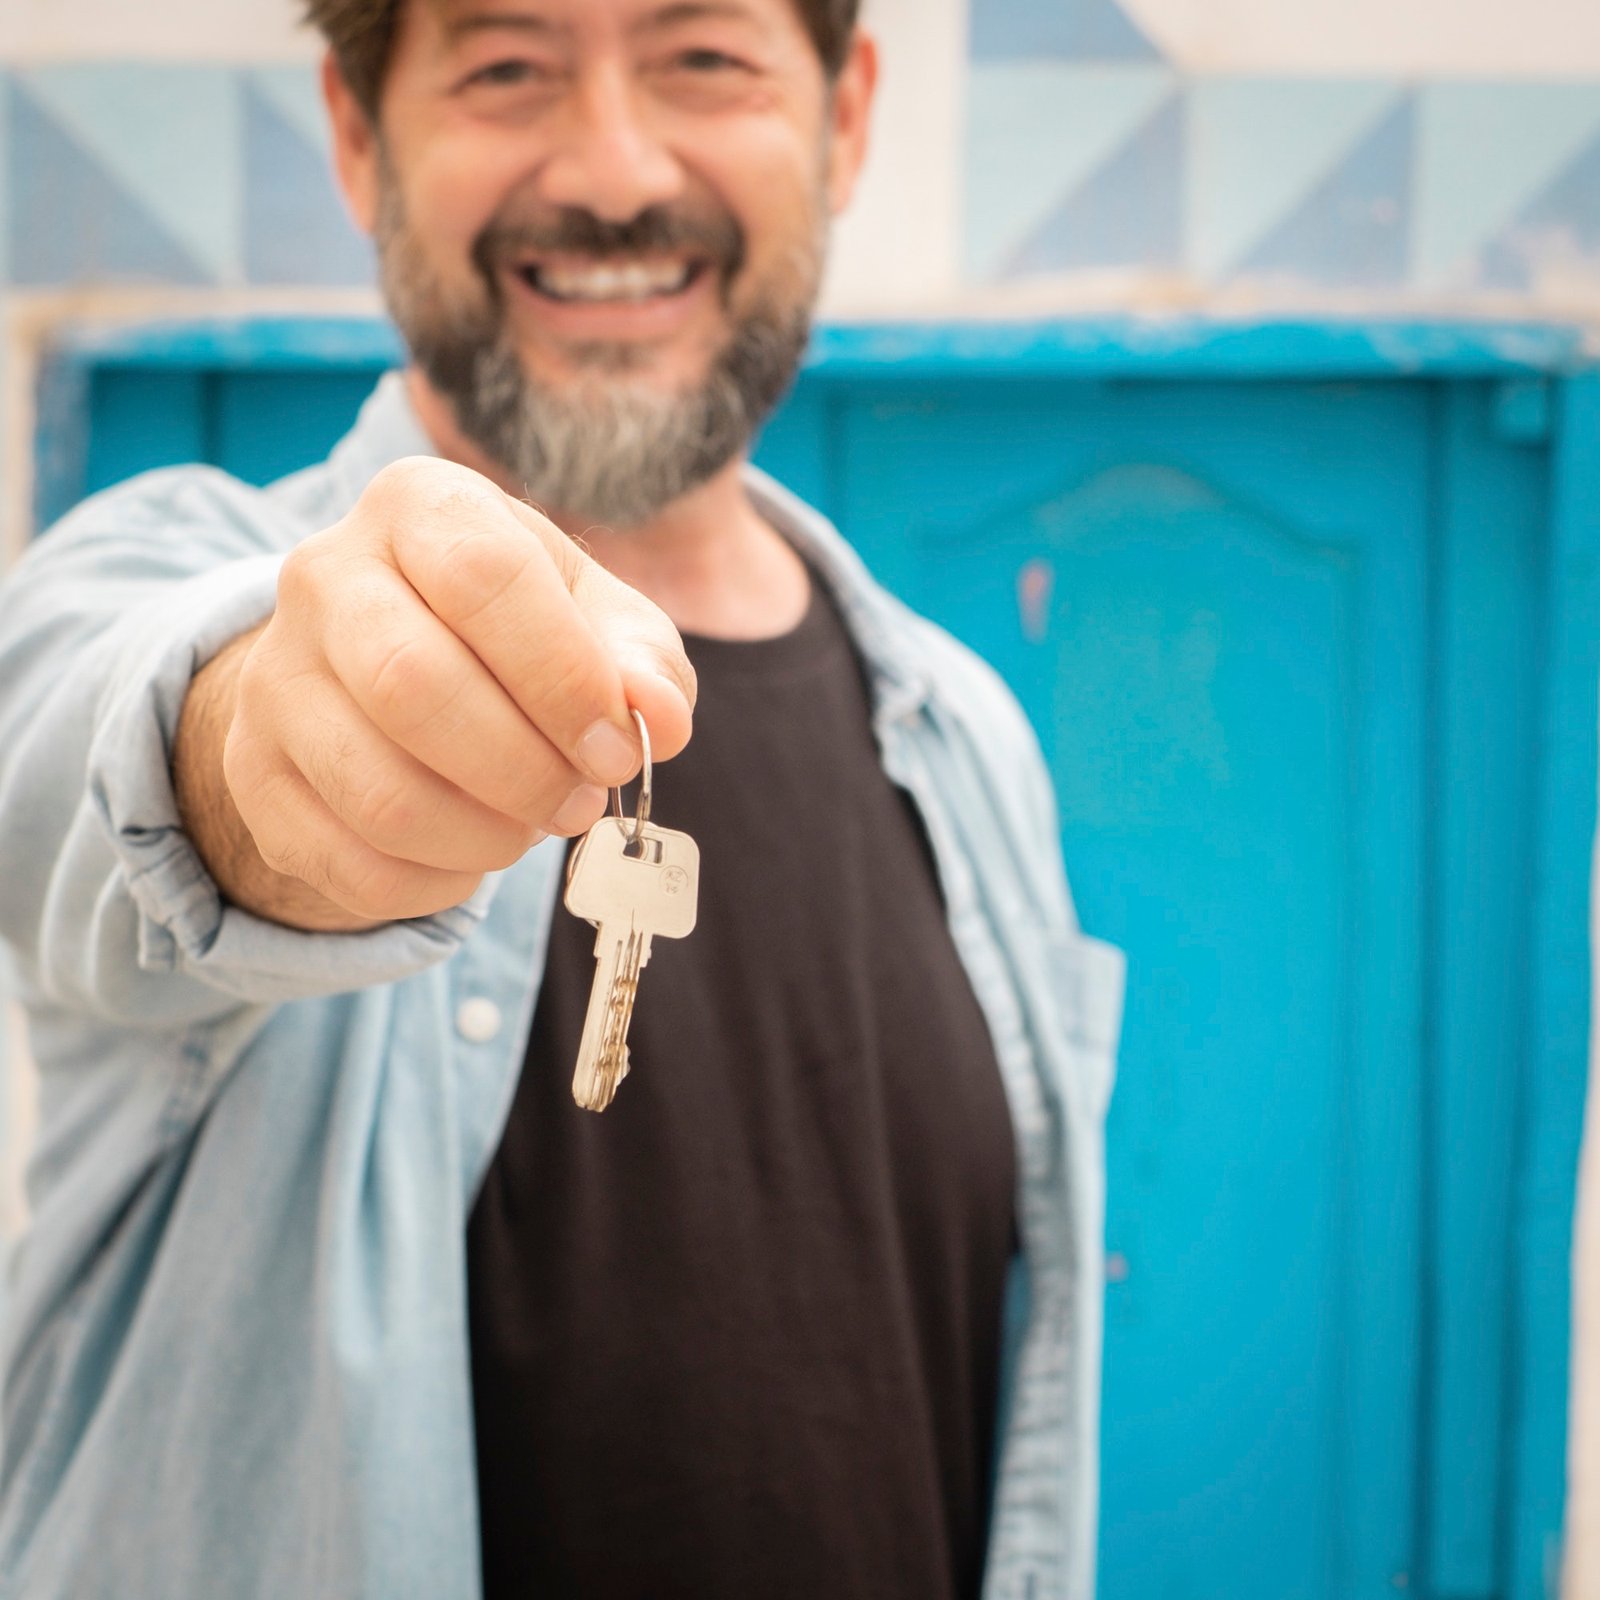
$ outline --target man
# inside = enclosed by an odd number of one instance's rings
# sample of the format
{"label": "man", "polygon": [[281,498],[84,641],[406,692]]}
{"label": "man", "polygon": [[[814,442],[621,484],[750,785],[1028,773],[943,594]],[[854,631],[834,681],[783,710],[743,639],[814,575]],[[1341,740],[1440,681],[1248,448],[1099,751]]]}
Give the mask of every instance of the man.
{"label": "man", "polygon": [[[749,439],[794,375],[817,290],[829,217],[847,202],[865,147],[877,63],[846,0],[315,0],[339,173],[411,352],[327,463],[262,494],[202,469],[154,475],[89,504],[38,545],[0,597],[0,921],[43,1080],[34,1223],[9,1306],[0,1593],[44,1600],[282,1597],[1066,1597],[1092,1591],[1100,1297],[1101,1127],[1119,995],[1117,957],[1075,930],[1042,762],[1015,704],[984,667],[875,588],[836,533],[745,464]],[[557,906],[567,849],[641,765],[636,708],[660,759],[655,814],[702,844],[700,928],[682,944],[657,943],[633,1019],[633,1072],[603,1117],[572,1104],[570,1077],[593,970],[593,932]]]}

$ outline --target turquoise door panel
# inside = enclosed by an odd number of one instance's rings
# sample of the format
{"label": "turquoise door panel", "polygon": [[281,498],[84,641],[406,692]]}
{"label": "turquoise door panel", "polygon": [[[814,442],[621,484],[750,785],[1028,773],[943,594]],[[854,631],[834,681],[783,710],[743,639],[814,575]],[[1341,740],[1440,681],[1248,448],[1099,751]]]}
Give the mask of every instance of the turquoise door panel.
{"label": "turquoise door panel", "polygon": [[1234,1596],[1386,1595],[1410,1565],[1417,1455],[1422,1059],[1419,1027],[1425,824],[1430,405],[1423,387],[1397,385],[1370,396],[1304,389],[1013,387],[982,395],[880,396],[859,402],[846,425],[843,503],[847,525],[906,595],[992,659],[1021,693],[1055,771],[1069,861],[1085,925],[1131,952],[1121,1073],[1110,1117],[1103,1584],[1107,1597]]}
{"label": "turquoise door panel", "polygon": [[1446,492],[1436,520],[1434,663],[1437,708],[1433,723],[1434,800],[1431,818],[1429,1012],[1434,1027],[1429,1065],[1431,1209],[1427,1259],[1434,1292],[1429,1309],[1426,1562],[1441,1593],[1497,1594],[1505,1537],[1501,1519],[1508,1404],[1508,1308],[1513,1290],[1515,1147],[1522,1059],[1533,1027],[1531,942],[1546,575],[1550,564],[1550,464],[1547,442],[1500,426],[1501,395],[1490,385],[1460,385],[1440,400],[1436,468]]}
{"label": "turquoise door panel", "polygon": [[289,372],[237,373],[213,380],[206,410],[212,434],[206,457],[230,473],[251,482],[268,483],[325,456],[328,441],[337,440],[349,428],[376,381],[377,371],[359,371],[338,374]]}
{"label": "turquoise door panel", "polygon": [[[1600,384],[1574,335],[1548,328],[1070,323],[823,331],[811,370],[761,442],[760,463],[838,520],[882,578],[993,661],[1023,700],[1051,764],[1082,922],[1130,953],[1126,1029],[1111,1116],[1101,1589],[1107,1600],[1393,1600],[1541,1600],[1554,1593],[1562,1509],[1570,1221],[1589,1019],[1587,915],[1600,648]],[[41,396],[39,506],[46,521],[88,490],[165,462],[202,459],[261,483],[322,456],[396,350],[375,324],[225,324],[91,337],[51,368]]]}
{"label": "turquoise door panel", "polygon": [[84,482],[90,493],[122,481],[142,471],[195,459],[211,463],[250,482],[264,484],[315,461],[347,430],[383,368],[375,366],[351,372],[205,373],[131,368],[96,372],[89,381],[87,403],[97,424],[90,436]]}

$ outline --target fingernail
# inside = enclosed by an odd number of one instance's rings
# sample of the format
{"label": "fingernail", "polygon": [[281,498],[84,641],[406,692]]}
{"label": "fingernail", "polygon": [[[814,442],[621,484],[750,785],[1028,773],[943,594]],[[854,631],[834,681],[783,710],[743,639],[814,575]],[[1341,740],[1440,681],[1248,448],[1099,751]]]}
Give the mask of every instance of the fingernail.
{"label": "fingernail", "polygon": [[580,763],[599,784],[617,787],[629,777],[638,763],[639,757],[635,742],[609,721],[599,721],[579,739],[577,753]]}
{"label": "fingernail", "polygon": [[591,786],[583,786],[574,791],[557,813],[552,823],[552,832],[564,835],[572,835],[585,831],[595,823],[604,812],[607,801],[606,790]]}

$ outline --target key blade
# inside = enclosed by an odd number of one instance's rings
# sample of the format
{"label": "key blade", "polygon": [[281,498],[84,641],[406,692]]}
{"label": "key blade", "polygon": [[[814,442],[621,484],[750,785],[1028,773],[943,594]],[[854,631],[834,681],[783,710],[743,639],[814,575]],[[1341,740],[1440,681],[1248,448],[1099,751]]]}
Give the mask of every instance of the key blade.
{"label": "key blade", "polygon": [[618,978],[623,970],[626,953],[626,941],[614,931],[602,928],[596,942],[597,967],[585,1016],[572,1088],[574,1100],[583,1110],[602,1111],[611,1103],[620,1074],[608,1072],[607,1053],[611,1043],[615,994]]}

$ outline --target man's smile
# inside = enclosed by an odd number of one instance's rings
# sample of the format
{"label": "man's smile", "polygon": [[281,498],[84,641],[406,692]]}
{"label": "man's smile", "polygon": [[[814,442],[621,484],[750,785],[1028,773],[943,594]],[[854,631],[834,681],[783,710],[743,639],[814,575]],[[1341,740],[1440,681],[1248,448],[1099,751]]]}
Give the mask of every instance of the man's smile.
{"label": "man's smile", "polygon": [[612,303],[637,304],[682,294],[699,276],[709,270],[709,263],[701,259],[659,256],[643,258],[600,258],[576,256],[555,256],[519,262],[517,270],[525,283],[542,297],[561,303]]}
{"label": "man's smile", "polygon": [[721,275],[707,256],[682,254],[596,255],[568,252],[535,256],[523,255],[507,263],[511,300],[522,307],[522,316],[531,324],[563,341],[658,340],[675,335],[708,314],[718,315]]}

